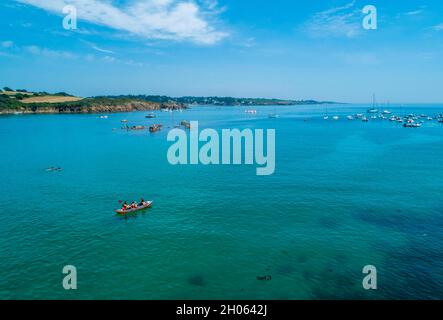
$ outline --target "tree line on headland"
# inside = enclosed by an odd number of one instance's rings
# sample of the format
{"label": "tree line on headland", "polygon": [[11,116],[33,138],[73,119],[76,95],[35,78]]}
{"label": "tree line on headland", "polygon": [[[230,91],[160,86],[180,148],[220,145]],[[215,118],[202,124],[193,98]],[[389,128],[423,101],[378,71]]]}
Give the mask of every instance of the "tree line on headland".
{"label": "tree line on headland", "polygon": [[[108,98],[122,98],[137,99],[147,101],[162,103],[166,103],[170,102],[188,105],[204,105],[227,106],[254,106],[277,105],[301,105],[335,103],[333,102],[327,102],[312,100],[287,100],[263,98],[246,98],[224,97],[198,97],[194,96],[174,97],[155,95],[121,95],[119,96],[104,96]],[[98,97],[102,98],[103,96]]]}
{"label": "tree line on headland", "polygon": [[194,97],[190,96],[177,98],[165,96],[153,95],[131,95],[109,96],[99,96],[87,98],[81,98],[62,92],[52,94],[45,92],[31,92],[23,89],[15,90],[5,86],[0,92],[0,114],[29,113],[108,113],[152,110],[169,109],[184,109],[189,106],[196,105],[235,106],[255,106],[278,105],[307,105],[312,104],[333,103],[331,102],[321,102],[313,100],[299,100],[301,101],[275,99],[253,98],[213,97]]}

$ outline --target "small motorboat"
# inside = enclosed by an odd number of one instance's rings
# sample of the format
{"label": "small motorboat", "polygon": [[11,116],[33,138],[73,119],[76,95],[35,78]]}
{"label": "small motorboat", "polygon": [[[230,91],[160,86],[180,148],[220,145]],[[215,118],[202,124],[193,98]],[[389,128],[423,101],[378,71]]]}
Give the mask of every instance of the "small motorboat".
{"label": "small motorboat", "polygon": [[149,127],[149,131],[152,133],[154,133],[160,130],[162,129],[160,128],[164,127],[160,124],[154,124],[154,125]]}
{"label": "small motorboat", "polygon": [[147,115],[144,117],[150,119],[152,118],[156,118],[156,115],[153,113],[151,113]]}
{"label": "small motorboat", "polygon": [[417,123],[413,120],[408,120],[408,122],[403,125],[404,127],[409,128],[418,128],[422,126],[422,124],[421,123]]}
{"label": "small motorboat", "polygon": [[338,116],[333,116],[333,120],[337,120],[336,121],[340,119],[340,117]]}
{"label": "small motorboat", "polygon": [[147,209],[148,208],[152,206],[153,202],[154,201],[147,201],[144,206],[140,206],[136,208],[125,210],[119,209],[115,211],[118,214],[125,215],[129,213],[132,213]]}
{"label": "small motorboat", "polygon": [[187,129],[191,129],[191,125],[188,121],[182,120],[184,121],[181,121],[180,125],[185,127]]}
{"label": "small motorboat", "polygon": [[409,128],[418,128],[422,126],[422,124],[418,123],[406,123],[405,122],[404,127]]}
{"label": "small motorboat", "polygon": [[127,130],[136,131],[142,130],[146,130],[146,127],[145,126],[137,125],[136,126],[128,127],[127,126]]}

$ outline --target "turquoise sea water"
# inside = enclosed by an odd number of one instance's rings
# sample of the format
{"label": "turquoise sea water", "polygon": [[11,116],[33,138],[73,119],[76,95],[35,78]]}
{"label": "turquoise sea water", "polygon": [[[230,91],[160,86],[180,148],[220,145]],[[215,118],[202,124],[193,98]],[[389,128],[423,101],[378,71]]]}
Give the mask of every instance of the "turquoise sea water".
{"label": "turquoise sea water", "polygon": [[[324,106],[278,107],[279,119],[269,119],[267,115],[274,111],[274,107],[258,107],[258,116],[245,115],[243,107],[195,107],[183,113],[158,113],[158,119],[144,119],[145,113],[113,114],[107,119],[99,119],[97,115],[41,115],[0,117],[0,138],[2,149],[0,156],[0,236],[0,299],[358,299],[443,298],[443,125],[434,122],[417,129],[409,129],[388,121],[323,121]],[[182,120],[199,120],[201,128],[276,128],[276,173],[271,176],[255,176],[255,166],[171,166],[166,159],[168,126],[178,124]],[[125,218],[116,216],[113,212],[119,205],[118,200],[138,200],[141,196],[156,201],[153,209]],[[155,134],[120,131],[121,119],[128,119],[130,124],[164,123],[164,131]],[[378,290],[369,292],[362,289],[362,270],[365,265],[376,265],[378,272]],[[78,290],[68,292],[62,288],[62,267],[73,264],[78,270]],[[396,113],[433,114],[443,112],[443,106],[416,106],[391,109]],[[349,105],[330,108],[330,115],[364,112],[367,106]],[[62,172],[46,172],[50,166],[63,167]],[[256,277],[273,276],[271,281],[261,281]]]}

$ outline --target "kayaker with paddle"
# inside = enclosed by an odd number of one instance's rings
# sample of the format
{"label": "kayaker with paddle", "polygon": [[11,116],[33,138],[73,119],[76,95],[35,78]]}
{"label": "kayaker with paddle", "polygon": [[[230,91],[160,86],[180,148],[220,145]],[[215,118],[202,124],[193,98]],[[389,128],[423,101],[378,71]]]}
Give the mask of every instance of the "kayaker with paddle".
{"label": "kayaker with paddle", "polygon": [[131,207],[126,203],[128,202],[125,201],[122,206],[122,209],[121,210],[125,211]]}
{"label": "kayaker with paddle", "polygon": [[[126,201],[123,204],[121,209],[116,210],[117,215],[118,214],[125,215],[129,213],[140,211],[151,207],[153,202],[154,201],[145,201],[142,197],[141,199],[141,203],[139,204],[138,205],[136,201],[133,201],[129,206]],[[124,201],[120,200],[119,202],[121,203]]]}

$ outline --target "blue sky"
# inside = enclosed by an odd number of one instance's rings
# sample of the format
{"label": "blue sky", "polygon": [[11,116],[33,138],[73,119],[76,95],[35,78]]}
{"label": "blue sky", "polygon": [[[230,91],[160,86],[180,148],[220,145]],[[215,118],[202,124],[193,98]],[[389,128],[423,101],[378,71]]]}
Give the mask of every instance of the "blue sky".
{"label": "blue sky", "polygon": [[[174,96],[190,95],[209,96],[267,97],[328,100],[352,102],[368,102],[375,92],[379,101],[395,103],[420,102],[443,102],[443,0],[420,1],[416,0],[391,1],[313,0],[119,0],[0,0],[0,85],[42,91],[65,91],[82,96],[109,94],[162,94]],[[377,8],[378,30],[366,30],[361,26],[364,15],[360,10],[369,3]],[[64,30],[62,8],[67,4],[75,5],[78,15],[77,30]]]}

